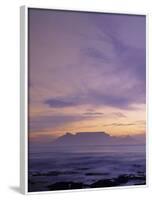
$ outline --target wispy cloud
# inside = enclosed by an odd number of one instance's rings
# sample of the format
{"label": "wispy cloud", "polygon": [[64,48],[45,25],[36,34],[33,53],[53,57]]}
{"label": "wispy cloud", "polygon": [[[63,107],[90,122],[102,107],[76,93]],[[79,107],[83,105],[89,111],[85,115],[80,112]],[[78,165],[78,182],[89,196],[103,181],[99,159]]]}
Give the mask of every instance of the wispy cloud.
{"label": "wispy cloud", "polygon": [[107,93],[100,91],[93,90],[91,89],[92,90],[87,90],[84,96],[81,92],[76,94],[76,96],[70,96],[46,99],[44,102],[44,104],[46,104],[50,107],[58,108],[75,106],[84,105],[90,105],[96,107],[101,106],[105,106],[103,105],[119,108],[124,109],[128,109],[133,108],[132,105],[136,103],[136,104],[145,103],[143,98],[140,98],[140,95],[137,94],[136,96],[133,95],[131,91],[130,90],[131,95],[127,94],[123,95],[123,94],[118,96],[113,93]]}
{"label": "wispy cloud", "polygon": [[102,125],[105,127],[108,126],[134,126],[138,125],[139,126],[143,126],[144,125],[145,127],[145,121],[143,120],[138,120],[140,121],[136,121],[132,123],[114,123]]}
{"label": "wispy cloud", "polygon": [[78,102],[75,101],[75,99],[68,100],[70,99],[66,98],[68,99],[64,99],[60,98],[62,99],[49,99],[44,102],[46,104],[50,106],[50,107],[59,108],[73,106],[78,105]]}
{"label": "wispy cloud", "polygon": [[120,112],[113,112],[112,114],[120,118],[126,118],[126,115]]}
{"label": "wispy cloud", "polygon": [[[145,36],[145,16],[105,14],[95,14],[59,11],[33,10],[31,9],[29,15],[29,83],[30,89],[29,102],[30,112],[33,107],[41,110],[41,116],[34,117],[30,117],[30,131],[42,130],[46,128],[53,128],[70,123],[93,119],[97,117],[105,118],[109,116],[109,119],[114,118],[129,121],[129,116],[133,116],[135,121],[144,119],[145,116],[137,116],[138,108],[145,104],[146,84],[146,59]],[[118,127],[121,126],[125,127],[134,125],[123,123],[111,123],[106,125]],[[50,116],[44,114],[47,109]],[[76,112],[80,109],[82,114]],[[67,109],[71,114],[65,113]]]}
{"label": "wispy cloud", "polygon": [[84,115],[88,115],[95,116],[100,116],[105,114],[101,112],[86,112],[82,114]]}
{"label": "wispy cloud", "polygon": [[107,124],[103,125],[104,127],[109,126],[133,126],[137,124],[131,123],[110,123],[112,124]]}

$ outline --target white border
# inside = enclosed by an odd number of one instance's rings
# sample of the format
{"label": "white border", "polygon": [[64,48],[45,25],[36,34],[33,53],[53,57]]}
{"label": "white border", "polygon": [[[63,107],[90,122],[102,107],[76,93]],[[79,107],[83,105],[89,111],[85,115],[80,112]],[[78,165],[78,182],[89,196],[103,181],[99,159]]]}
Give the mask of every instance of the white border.
{"label": "white border", "polygon": [[20,66],[21,64],[20,71],[20,189],[23,194],[27,194],[28,192],[28,37],[28,22],[27,24],[28,14],[27,15],[28,10],[27,7],[23,6],[20,9]]}
{"label": "white border", "polygon": [[[20,187],[21,193],[26,194],[42,194],[59,193],[68,192],[91,191],[96,191],[116,189],[120,189],[143,188],[147,188],[149,185],[149,164],[148,159],[150,155],[149,150],[149,131],[148,133],[149,126],[148,119],[149,115],[148,110],[148,103],[149,97],[148,92],[149,84],[148,86],[149,81],[148,56],[149,53],[148,48],[148,37],[149,39],[148,33],[149,15],[144,13],[139,13],[135,12],[135,13],[123,11],[118,12],[109,10],[103,11],[100,9],[87,9],[73,8],[61,7],[63,8],[55,7],[45,7],[41,6],[41,7],[30,5],[32,6],[21,6],[20,9],[20,67],[21,65],[20,72]],[[52,10],[82,12],[102,13],[109,14],[119,14],[138,15],[142,15],[146,17],[146,183],[145,185],[135,186],[137,185],[129,186],[108,187],[102,188],[82,189],[64,190],[50,191],[32,192],[28,192],[28,10],[29,8],[36,9],[44,9],[48,10],[48,9]]]}

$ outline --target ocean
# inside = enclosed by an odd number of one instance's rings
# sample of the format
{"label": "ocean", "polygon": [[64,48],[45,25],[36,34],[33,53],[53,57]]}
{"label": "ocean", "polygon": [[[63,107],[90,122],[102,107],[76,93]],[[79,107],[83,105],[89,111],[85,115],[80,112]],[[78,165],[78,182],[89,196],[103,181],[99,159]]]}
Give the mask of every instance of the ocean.
{"label": "ocean", "polygon": [[145,145],[109,145],[101,146],[97,145],[83,146],[72,146],[62,147],[64,146],[53,147],[49,145],[42,145],[32,145],[29,147],[28,160],[28,191],[31,192],[72,189],[78,189],[104,187],[127,186],[138,185],[142,185],[146,184],[146,156]]}

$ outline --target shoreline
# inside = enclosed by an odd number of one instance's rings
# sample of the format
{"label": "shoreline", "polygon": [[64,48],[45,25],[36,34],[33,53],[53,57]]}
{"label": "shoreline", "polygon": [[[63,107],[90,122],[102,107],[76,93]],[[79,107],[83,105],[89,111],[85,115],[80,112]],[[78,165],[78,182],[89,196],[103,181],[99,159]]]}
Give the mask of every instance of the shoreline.
{"label": "shoreline", "polygon": [[41,191],[45,191],[64,190],[77,189],[96,188],[113,187],[120,186],[124,186],[141,185],[145,185],[146,183],[146,177],[144,172],[139,172],[135,175],[136,174],[122,174],[117,177],[113,178],[109,178],[99,179],[93,182],[94,183],[87,184],[82,182],[76,181],[59,181],[52,184],[47,184],[47,182],[42,184],[42,187],[40,186],[41,184],[40,182],[35,182],[30,179],[29,180],[29,187],[28,191],[31,192],[39,192],[41,187]]}

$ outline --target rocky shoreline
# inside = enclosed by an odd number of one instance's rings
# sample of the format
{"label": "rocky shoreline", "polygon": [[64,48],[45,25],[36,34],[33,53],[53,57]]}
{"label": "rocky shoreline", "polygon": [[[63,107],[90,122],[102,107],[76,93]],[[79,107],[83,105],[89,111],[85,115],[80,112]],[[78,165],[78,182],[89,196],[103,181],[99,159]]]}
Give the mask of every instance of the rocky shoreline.
{"label": "rocky shoreline", "polygon": [[49,185],[48,188],[50,190],[58,190],[75,189],[92,188],[98,188],[119,186],[124,185],[131,181],[139,181],[139,184],[137,183],[132,185],[145,185],[146,184],[146,180],[145,176],[141,175],[136,176],[131,174],[129,175],[122,175],[118,176],[118,178],[107,179],[99,180],[91,184],[84,184],[80,182],[60,182],[53,184]]}
{"label": "rocky shoreline", "polygon": [[[139,172],[135,175],[136,174],[122,174],[115,178],[103,179],[92,182],[94,183],[88,184],[81,182],[69,181],[65,181],[57,182],[52,184],[46,185],[44,189],[42,189],[42,191],[46,191],[65,190],[77,189],[94,188],[100,188],[109,187],[124,186],[141,185],[145,185],[146,183],[146,178],[145,173],[141,172]],[[32,181],[29,178],[29,188],[30,188],[29,192],[36,192],[37,184],[39,183]],[[57,173],[53,172],[55,173],[48,173],[48,177],[50,175],[57,175]],[[41,174],[36,174],[33,176],[38,176]],[[90,173],[89,175],[91,175]],[[42,177],[42,174],[41,175]],[[43,175],[44,177],[44,174]]]}

